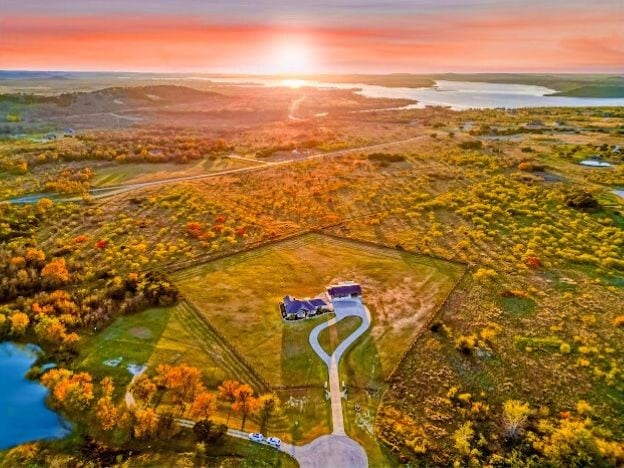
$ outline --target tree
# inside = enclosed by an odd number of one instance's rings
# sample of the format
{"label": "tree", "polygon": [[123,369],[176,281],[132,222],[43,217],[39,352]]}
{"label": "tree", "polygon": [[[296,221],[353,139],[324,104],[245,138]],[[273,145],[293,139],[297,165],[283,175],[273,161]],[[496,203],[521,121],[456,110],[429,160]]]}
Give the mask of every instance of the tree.
{"label": "tree", "polygon": [[41,271],[41,277],[50,282],[51,284],[56,285],[67,283],[70,279],[70,275],[67,269],[66,263],[64,258],[58,258],[49,262],[45,265]]}
{"label": "tree", "polygon": [[184,364],[175,366],[165,365],[159,365],[157,369],[158,371],[160,380],[165,388],[170,391],[173,396],[175,402],[179,404],[192,402],[196,394],[204,390],[201,380],[201,372],[198,368]]}
{"label": "tree", "polygon": [[45,253],[41,250],[31,247],[26,250],[26,259],[30,264],[34,265],[38,265],[44,262],[46,257]]}
{"label": "tree", "polygon": [[16,312],[10,316],[10,324],[11,322],[10,333],[13,335],[23,335],[25,332],[30,322],[29,316],[22,312]]}
{"label": "tree", "polygon": [[170,439],[178,433],[180,429],[178,425],[176,424],[174,416],[169,412],[166,412],[159,415],[157,427],[156,431],[159,439],[164,440]]}
{"label": "tree", "polygon": [[503,419],[505,434],[506,437],[510,439],[515,439],[524,426],[531,412],[529,405],[518,400],[506,400],[503,405]]}
{"label": "tree", "polygon": [[204,442],[208,440],[213,426],[213,422],[209,419],[201,419],[195,423],[193,427],[193,431],[198,442]]}
{"label": "tree", "polygon": [[113,402],[111,396],[106,395],[100,398],[97,403],[96,415],[102,430],[107,431],[114,429],[118,421],[119,411]]}
{"label": "tree", "polygon": [[52,397],[63,407],[72,411],[81,411],[87,409],[94,398],[93,389],[92,376],[86,372],[75,373],[67,369],[58,368],[60,369],[51,369],[42,376],[41,383],[45,386],[51,389]]}
{"label": "tree", "polygon": [[156,412],[151,408],[147,408],[145,409],[139,410],[134,413],[135,418],[134,433],[135,437],[141,439],[146,439],[154,437],[158,428],[158,418]]}
{"label": "tree", "polygon": [[236,412],[242,415],[241,431],[244,430],[245,423],[248,416],[254,413],[258,407],[258,399],[252,395],[255,393],[251,386],[243,384],[235,390],[235,400],[231,408]]}
{"label": "tree", "polygon": [[463,424],[458,430],[454,432],[453,437],[455,442],[455,446],[461,455],[466,456],[470,455],[471,449],[471,442],[475,434],[473,427],[473,423],[469,421]]}
{"label": "tree", "polygon": [[[236,400],[236,393],[237,389],[241,386],[240,382],[233,380],[224,380],[218,388],[220,398],[225,401],[231,404]],[[228,424],[231,412],[231,405],[228,411],[228,413],[226,424]]]}
{"label": "tree", "polygon": [[216,397],[214,394],[207,391],[203,391],[196,396],[191,407],[191,413],[192,417],[197,418],[207,418],[213,414],[216,408]]}
{"label": "tree", "polygon": [[119,420],[119,409],[114,404],[112,398],[114,391],[114,384],[111,377],[106,377],[99,382],[102,389],[103,395],[98,401],[97,404],[96,415],[103,431],[107,431],[112,430],[117,424]]}
{"label": "tree", "polygon": [[208,419],[202,419],[194,424],[193,431],[197,441],[201,443],[207,443],[205,442],[215,443],[224,436],[227,431],[227,426],[220,424],[217,425]]}
{"label": "tree", "polygon": [[135,381],[132,387],[132,391],[133,395],[141,400],[146,403],[150,403],[149,402],[157,390],[156,384],[145,374],[141,374]]}
{"label": "tree", "polygon": [[279,412],[281,403],[277,395],[275,394],[265,394],[260,396],[258,400],[258,410],[260,417],[260,432],[264,433],[268,430],[269,421],[271,417],[274,413]]}

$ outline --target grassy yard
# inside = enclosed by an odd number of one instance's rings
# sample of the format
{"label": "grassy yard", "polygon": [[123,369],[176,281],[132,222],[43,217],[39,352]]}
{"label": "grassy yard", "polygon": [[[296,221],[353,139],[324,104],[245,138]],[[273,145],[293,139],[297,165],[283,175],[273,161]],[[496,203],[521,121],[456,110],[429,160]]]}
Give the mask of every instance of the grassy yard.
{"label": "grassy yard", "polygon": [[462,266],[421,256],[316,234],[309,234],[177,272],[171,277],[187,299],[197,306],[206,321],[219,331],[271,384],[289,386],[322,385],[326,377],[322,363],[309,347],[307,337],[311,329],[323,318],[297,323],[284,323],[278,311],[278,303],[284,295],[289,294],[299,297],[311,297],[323,292],[327,285],[337,281],[351,279],[361,283],[364,291],[364,300],[374,316],[371,334],[381,370],[384,374],[390,372],[427,317],[441,302],[462,272]]}
{"label": "grassy yard", "polygon": [[118,392],[123,392],[133,376],[127,367],[145,365],[152,354],[166,326],[172,311],[173,307],[165,308],[152,308],[139,313],[119,317],[103,331],[86,339],[81,348],[76,367],[82,369],[88,369],[97,380],[106,376],[112,376],[115,380]]}
{"label": "grassy yard", "polygon": [[319,335],[319,343],[328,354],[331,355],[342,341],[343,341],[355,331],[360,325],[362,321],[359,317],[349,316],[338,322],[334,325],[322,331]]}

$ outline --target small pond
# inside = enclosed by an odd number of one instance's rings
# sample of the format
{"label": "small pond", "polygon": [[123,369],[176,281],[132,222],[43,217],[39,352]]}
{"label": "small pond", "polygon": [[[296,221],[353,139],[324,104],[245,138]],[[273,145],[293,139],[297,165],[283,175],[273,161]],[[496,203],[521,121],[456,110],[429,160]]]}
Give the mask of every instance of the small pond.
{"label": "small pond", "polygon": [[70,427],[59,415],[46,406],[45,401],[48,393],[47,389],[37,382],[28,380],[25,375],[37,359],[40,349],[33,345],[26,345],[4,342],[0,344],[0,400],[2,404],[0,411],[0,449],[4,449],[27,442],[44,439],[61,438],[70,433]]}
{"label": "small pond", "polygon": [[586,159],[579,162],[580,165],[592,167],[610,167],[613,165],[610,163],[605,161],[594,159]]}

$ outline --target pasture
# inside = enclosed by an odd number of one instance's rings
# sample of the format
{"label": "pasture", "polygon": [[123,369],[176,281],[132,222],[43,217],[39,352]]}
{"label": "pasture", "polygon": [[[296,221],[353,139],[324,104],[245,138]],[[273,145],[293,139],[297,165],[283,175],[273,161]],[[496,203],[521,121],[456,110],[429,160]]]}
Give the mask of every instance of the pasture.
{"label": "pasture", "polygon": [[176,272],[171,277],[186,299],[194,305],[203,319],[231,344],[272,386],[297,387],[324,384],[327,371],[308,345],[309,331],[328,316],[300,322],[284,322],[278,310],[279,301],[287,294],[302,298],[321,294],[327,285],[344,280],[355,280],[363,286],[364,300],[373,315],[373,324],[370,333],[382,375],[387,376],[403,352],[411,343],[423,322],[439,306],[462,273],[462,266],[429,257],[322,235],[311,233]]}

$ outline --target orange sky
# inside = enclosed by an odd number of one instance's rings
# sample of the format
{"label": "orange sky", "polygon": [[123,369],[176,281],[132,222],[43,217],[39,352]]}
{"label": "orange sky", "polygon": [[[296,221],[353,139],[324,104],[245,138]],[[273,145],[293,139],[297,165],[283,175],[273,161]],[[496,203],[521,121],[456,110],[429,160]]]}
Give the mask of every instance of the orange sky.
{"label": "orange sky", "polygon": [[392,12],[379,19],[373,15],[359,15],[353,22],[334,17],[327,21],[311,18],[265,19],[221,18],[208,14],[193,15],[161,11],[149,14],[113,11],[64,11],[59,14],[36,11],[22,11],[15,2],[0,18],[0,69],[93,70],[126,70],[131,71],[268,73],[282,71],[275,50],[287,45],[309,58],[305,72],[365,72],[369,73],[468,71],[624,71],[624,15],[621,8],[561,8],[555,11],[516,7],[471,9],[435,8],[425,14]]}

